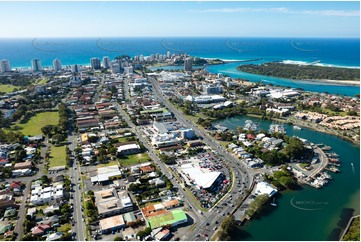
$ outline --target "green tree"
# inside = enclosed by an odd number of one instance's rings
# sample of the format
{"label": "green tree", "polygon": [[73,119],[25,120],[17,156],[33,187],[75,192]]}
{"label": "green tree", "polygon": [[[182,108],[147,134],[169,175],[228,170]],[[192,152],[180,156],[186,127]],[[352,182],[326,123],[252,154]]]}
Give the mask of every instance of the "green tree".
{"label": "green tree", "polygon": [[291,158],[293,158],[298,159],[302,157],[305,152],[305,148],[302,141],[295,137],[292,137],[288,139],[288,143],[284,150],[286,154],[287,155]]}

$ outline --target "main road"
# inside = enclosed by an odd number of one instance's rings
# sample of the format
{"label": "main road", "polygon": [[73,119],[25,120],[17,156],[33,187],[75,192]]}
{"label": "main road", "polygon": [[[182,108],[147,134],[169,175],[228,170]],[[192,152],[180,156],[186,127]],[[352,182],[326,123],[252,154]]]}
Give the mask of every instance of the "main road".
{"label": "main road", "polygon": [[[225,163],[231,171],[232,170],[234,175],[233,184],[228,194],[217,204],[224,204],[223,207],[219,205],[208,212],[203,220],[197,226],[192,233],[188,235],[187,240],[195,240],[206,234],[208,235],[212,233],[215,226],[219,219],[222,219],[225,214],[229,213],[234,205],[230,200],[235,199],[240,196],[240,190],[244,190],[251,186],[250,182],[253,178],[253,177],[257,172],[246,168],[240,161],[240,160],[232,155],[212,137],[192,122],[187,119],[183,113],[173,106],[170,102],[163,94],[157,79],[152,77],[148,77],[153,85],[153,93],[157,96],[159,101],[165,105],[174,115],[178,121],[193,129],[195,131],[196,135],[203,138],[203,142],[213,149],[217,153],[222,157],[224,157]],[[239,184],[237,189],[236,183]],[[202,235],[198,237],[199,233]],[[205,232],[209,231],[209,233]]]}
{"label": "main road", "polygon": [[[240,196],[241,190],[244,190],[250,186],[250,179],[254,174],[249,175],[248,171],[242,165],[238,159],[230,154],[216,141],[205,132],[190,121],[164,97],[156,79],[150,78],[153,84],[153,93],[158,98],[159,102],[166,106],[175,116],[180,123],[187,127],[191,127],[199,137],[203,137],[203,142],[210,147],[227,161],[225,165],[233,172],[234,177],[231,189],[223,199],[213,208],[207,212],[195,213],[193,219],[195,219],[195,225],[193,225],[188,233],[181,236],[181,240],[198,240],[208,238],[214,233],[214,229],[219,226],[223,219],[227,214],[231,213],[236,202],[238,196]],[[133,123],[123,109],[119,105],[118,103],[114,103],[120,113],[149,152],[149,156],[156,162],[164,174],[170,174],[170,168],[161,161],[154,151],[154,149],[144,137],[140,130]],[[195,197],[191,198],[184,190],[180,189],[179,190],[181,194],[194,210],[199,210],[192,201]],[[126,92],[128,92],[127,83],[124,83]],[[171,179],[174,184],[175,180]]]}

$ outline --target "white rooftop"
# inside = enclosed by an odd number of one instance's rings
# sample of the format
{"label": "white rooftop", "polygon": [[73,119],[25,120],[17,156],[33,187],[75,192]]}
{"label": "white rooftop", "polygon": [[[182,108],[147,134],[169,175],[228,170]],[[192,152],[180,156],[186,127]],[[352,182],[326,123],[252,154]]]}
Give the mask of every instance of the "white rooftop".
{"label": "white rooftop", "polygon": [[261,182],[257,183],[255,193],[256,195],[267,194],[269,195],[269,197],[273,196],[276,192],[277,194],[277,189],[273,188],[269,183],[262,181],[264,182]]}
{"label": "white rooftop", "polygon": [[222,173],[220,172],[206,172],[208,173],[203,172],[201,168],[197,167],[195,167],[191,164],[185,164],[181,166],[181,168],[185,174],[187,174],[198,186],[203,188],[205,189],[211,187],[212,185],[219,176]]}

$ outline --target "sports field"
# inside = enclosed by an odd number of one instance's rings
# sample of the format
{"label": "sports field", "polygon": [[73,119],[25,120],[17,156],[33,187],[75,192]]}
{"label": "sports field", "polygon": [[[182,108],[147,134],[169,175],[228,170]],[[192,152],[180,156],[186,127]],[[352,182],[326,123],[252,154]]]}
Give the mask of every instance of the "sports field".
{"label": "sports field", "polygon": [[51,146],[50,152],[49,163],[50,161],[49,166],[50,168],[58,166],[65,166],[66,164],[66,146],[61,146],[57,147],[55,146]]}

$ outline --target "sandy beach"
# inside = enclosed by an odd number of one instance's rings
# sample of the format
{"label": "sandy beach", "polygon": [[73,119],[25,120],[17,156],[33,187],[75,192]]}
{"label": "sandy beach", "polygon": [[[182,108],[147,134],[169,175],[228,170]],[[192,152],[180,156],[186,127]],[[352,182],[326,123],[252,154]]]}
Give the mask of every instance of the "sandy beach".
{"label": "sandy beach", "polygon": [[338,85],[353,86],[360,86],[360,80],[357,81],[353,80],[337,80],[321,79],[322,80],[316,79],[306,79],[308,80],[303,80],[306,81],[315,83],[319,82],[320,83],[325,83]]}

